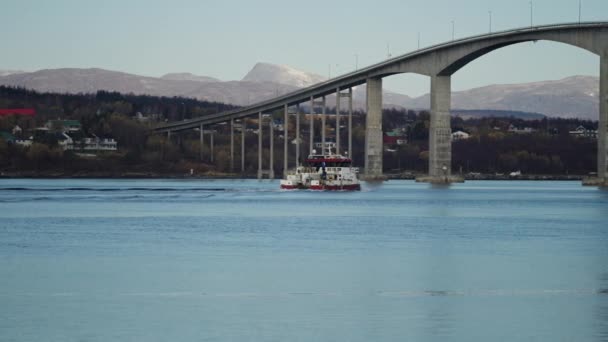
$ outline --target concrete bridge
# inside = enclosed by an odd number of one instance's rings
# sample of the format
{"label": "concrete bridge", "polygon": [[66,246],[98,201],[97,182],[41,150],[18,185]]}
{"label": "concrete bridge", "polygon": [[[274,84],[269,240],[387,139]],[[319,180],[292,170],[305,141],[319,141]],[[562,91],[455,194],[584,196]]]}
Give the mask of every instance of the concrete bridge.
{"label": "concrete bridge", "polygon": [[[234,120],[257,115],[261,126],[263,112],[284,109],[286,123],[288,118],[288,108],[303,103],[322,107],[322,121],[325,122],[325,96],[336,93],[337,121],[339,117],[340,98],[349,98],[348,152],[352,153],[351,135],[352,113],[352,88],[365,83],[367,88],[367,106],[365,152],[365,177],[382,179],[382,78],[401,73],[414,73],[430,76],[431,115],[429,151],[429,175],[422,180],[433,182],[449,182],[458,180],[451,173],[451,130],[450,123],[451,75],[472,61],[494,50],[518,43],[543,40],[565,43],[590,51],[600,57],[600,81],[597,173],[599,182],[608,183],[608,22],[581,23],[534,26],[459,39],[422,49],[381,62],[300,90],[242,108],[166,125],[155,129],[159,134],[199,128],[201,133],[201,145],[203,141],[203,126],[228,121],[234,126]],[[260,128],[258,162],[258,176],[263,175],[261,154],[262,132]],[[287,139],[284,139],[284,171],[288,169]],[[299,144],[299,132],[300,114],[296,114],[296,140]],[[299,160],[299,145],[296,149],[296,160]],[[235,149],[231,140],[231,159]],[[312,149],[313,134],[311,129],[310,149]],[[339,136],[339,124],[335,133]],[[325,142],[324,132],[321,141]],[[274,176],[271,168],[269,175]],[[231,139],[234,135],[231,127]]]}

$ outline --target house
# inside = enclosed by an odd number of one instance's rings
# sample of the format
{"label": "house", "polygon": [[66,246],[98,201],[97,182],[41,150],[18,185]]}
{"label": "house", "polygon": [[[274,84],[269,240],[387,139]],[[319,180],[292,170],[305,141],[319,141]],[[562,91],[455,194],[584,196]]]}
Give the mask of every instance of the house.
{"label": "house", "polygon": [[86,137],[75,140],[71,138],[71,142],[67,142],[65,149],[69,150],[84,151],[117,151],[117,141],[112,138],[107,137],[103,138],[100,138],[94,135],[90,137]]}
{"label": "house", "polygon": [[60,131],[65,132],[73,132],[80,131],[81,129],[81,125],[79,121],[75,120],[51,120],[46,123],[45,126],[48,130]]}
{"label": "house", "polygon": [[581,125],[580,125],[573,131],[569,131],[569,135],[574,137],[581,138],[586,138],[597,139],[598,135],[598,131],[596,130],[592,130],[588,129]]}
{"label": "house", "polygon": [[467,133],[462,131],[456,131],[451,134],[451,137],[453,141],[463,140],[468,139],[470,138],[470,134]]}
{"label": "house", "polygon": [[512,133],[523,134],[529,134],[534,132],[535,131],[533,128],[529,127],[523,127],[523,128],[515,126],[516,125],[510,124],[508,130],[508,132]]}
{"label": "house", "polygon": [[407,136],[400,130],[394,130],[389,132],[385,132],[383,136],[383,144],[388,145],[403,145],[407,144]]}

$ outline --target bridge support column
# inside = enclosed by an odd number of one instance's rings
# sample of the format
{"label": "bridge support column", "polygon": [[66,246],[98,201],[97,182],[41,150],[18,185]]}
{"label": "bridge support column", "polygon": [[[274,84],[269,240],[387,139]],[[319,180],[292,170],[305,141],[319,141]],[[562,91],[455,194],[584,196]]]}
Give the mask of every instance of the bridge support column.
{"label": "bridge support column", "polygon": [[322,102],[321,131],[321,137],[322,142],[321,146],[321,153],[324,157],[326,154],[326,149],[325,151],[326,143],[326,134],[325,130],[326,124],[326,99],[324,95],[322,98]]}
{"label": "bridge support column", "polygon": [[295,156],[296,162],[296,167],[300,165],[300,110],[299,105],[300,104],[296,105],[296,132],[295,136],[296,142],[296,152]]}
{"label": "bridge support column", "polygon": [[459,177],[453,177],[451,174],[451,130],[450,117],[451,95],[451,76],[433,76],[431,79],[431,110],[429,140],[429,173],[427,177],[419,177],[417,181],[436,183],[448,183],[460,181]]}
{"label": "bridge support column", "polygon": [[600,55],[600,74],[599,97],[599,111],[598,134],[598,145],[597,149],[598,153],[597,158],[597,178],[585,179],[583,182],[584,185],[591,185],[608,186],[608,51],[604,54]]}
{"label": "bridge support column", "polygon": [[274,179],[274,141],[273,143],[274,137],[273,139],[274,133],[274,124],[272,116],[271,115],[269,122],[269,135],[270,149],[269,164],[269,168],[268,175],[269,179]]}
{"label": "bridge support column", "polygon": [[241,173],[243,173],[244,175],[245,169],[245,137],[246,125],[246,121],[243,117],[243,119],[241,119]]}
{"label": "bridge support column", "polygon": [[215,131],[211,130],[210,135],[210,162],[214,163],[214,132]]}
{"label": "bridge support column", "polygon": [[335,131],[336,139],[336,153],[340,155],[340,99],[341,95],[340,92],[340,88],[336,88],[336,127]]}
{"label": "bridge support column", "polygon": [[608,185],[608,52],[601,56],[600,69],[600,94],[599,98],[600,102],[599,109],[600,111],[599,116],[598,139],[598,177],[603,178],[605,185]]}
{"label": "bridge support column", "polygon": [[199,140],[200,138],[199,147],[199,157],[201,162],[203,161],[203,157],[204,139],[204,133],[203,128],[204,128],[203,124],[200,124],[199,129]]}
{"label": "bridge support column", "polygon": [[263,131],[262,116],[262,112],[259,112],[258,117],[258,166],[257,177],[258,179],[262,179],[262,136]]}
{"label": "bridge support column", "polygon": [[310,107],[309,128],[309,155],[311,155],[314,147],[314,111],[314,99],[311,95],[310,100]]}
{"label": "bridge support column", "polygon": [[384,179],[382,174],[383,164],[382,117],[382,78],[369,78],[367,81],[367,104],[366,127],[365,152],[365,173],[364,178],[368,180],[380,180]]}
{"label": "bridge support column", "polygon": [[352,92],[352,88],[349,88],[348,99],[349,97],[349,102],[348,107],[349,105],[348,111],[349,109],[348,116],[348,156],[351,160],[355,160],[353,159],[352,150],[352,98],[353,94]]}
{"label": "bridge support column", "polygon": [[230,122],[230,172],[233,172],[234,170],[234,119],[231,119]]}
{"label": "bridge support column", "polygon": [[283,172],[283,176],[286,176],[288,168],[288,120],[288,106],[286,103],[284,106],[284,122],[283,126],[284,146],[284,155]]}

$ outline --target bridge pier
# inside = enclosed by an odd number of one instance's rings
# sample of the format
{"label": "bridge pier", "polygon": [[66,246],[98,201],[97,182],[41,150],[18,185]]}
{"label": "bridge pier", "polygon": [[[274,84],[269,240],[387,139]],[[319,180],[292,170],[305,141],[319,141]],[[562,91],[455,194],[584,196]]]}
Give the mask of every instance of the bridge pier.
{"label": "bridge pier", "polygon": [[243,119],[241,119],[241,173],[244,174],[245,170],[245,137],[246,125],[246,121],[243,117]]}
{"label": "bridge pier", "polygon": [[429,172],[427,177],[419,177],[416,181],[435,183],[446,183],[459,182],[464,181],[459,177],[451,176],[451,128],[450,117],[451,95],[451,76],[442,76],[439,75],[431,77],[431,109],[429,139]]}
{"label": "bridge pier", "polygon": [[284,122],[283,126],[284,146],[284,151],[283,176],[285,177],[287,173],[289,163],[288,162],[288,110],[288,106],[286,103],[284,106]]}
{"label": "bridge pier", "polygon": [[353,161],[352,148],[352,110],[353,106],[352,105],[352,101],[353,97],[352,88],[349,88],[348,99],[349,97],[349,102],[348,107],[349,105],[348,111],[349,109],[348,116],[348,157],[352,159]]}
{"label": "bridge pier", "polygon": [[213,163],[214,161],[214,132],[212,129],[210,132],[210,162]]}
{"label": "bridge pier", "polygon": [[310,100],[310,106],[309,127],[309,153],[307,154],[311,155],[314,147],[314,99],[311,95]]}
{"label": "bridge pier", "polygon": [[263,132],[262,117],[262,112],[259,112],[258,115],[258,164],[257,179],[261,179],[263,174],[262,167],[262,136]]}
{"label": "bridge pier", "polygon": [[583,180],[583,185],[591,185],[608,186],[608,50],[606,53],[600,55],[600,75],[599,98],[599,120],[598,124],[597,171],[597,177]]}
{"label": "bridge pier", "polygon": [[336,153],[340,155],[340,98],[341,96],[340,91],[340,87],[336,88],[336,127],[335,131],[336,141]]}
{"label": "bridge pier", "polygon": [[326,143],[326,134],[325,130],[326,126],[326,98],[324,95],[322,98],[322,103],[321,124],[321,137],[322,142],[321,147],[321,153],[324,157],[326,154],[326,149],[325,151]]}
{"label": "bridge pier", "polygon": [[199,127],[199,156],[201,163],[203,160],[203,155],[204,141],[204,137],[203,124],[200,124]]}
{"label": "bridge pier", "polygon": [[234,119],[231,119],[230,122],[230,172],[233,172],[234,170]]}
{"label": "bridge pier", "polygon": [[383,159],[382,120],[382,78],[368,78],[366,83],[367,89],[367,104],[366,127],[365,150],[365,173],[364,178],[367,180],[383,180]]}
{"label": "bridge pier", "polygon": [[268,175],[269,179],[274,179],[274,141],[273,143],[274,137],[274,124],[272,116],[271,115],[269,122],[269,135],[270,149],[269,162],[269,166]]}
{"label": "bridge pier", "polygon": [[300,104],[296,105],[296,133],[295,137],[296,141],[296,152],[295,156],[296,162],[296,167],[300,165],[300,110],[299,105]]}

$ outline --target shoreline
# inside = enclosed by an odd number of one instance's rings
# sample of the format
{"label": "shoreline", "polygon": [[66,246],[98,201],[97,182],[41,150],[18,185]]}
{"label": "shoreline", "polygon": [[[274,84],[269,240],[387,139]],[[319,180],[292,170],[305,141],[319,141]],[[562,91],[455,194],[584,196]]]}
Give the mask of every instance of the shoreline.
{"label": "shoreline", "polygon": [[[27,179],[157,179],[161,178],[172,179],[257,179],[257,174],[217,173],[196,174],[172,173],[140,172],[127,172],[119,173],[97,172],[75,173],[53,172],[0,172],[0,179],[16,179],[20,178]],[[466,180],[494,180],[515,181],[519,180],[552,181],[581,181],[589,176],[583,175],[543,175],[525,174],[513,177],[508,175],[486,174],[475,174],[459,175]],[[415,173],[406,172],[397,174],[393,173],[388,173],[384,175],[387,181],[392,180],[415,180],[417,177],[426,175]],[[274,179],[280,179],[279,176]]]}

